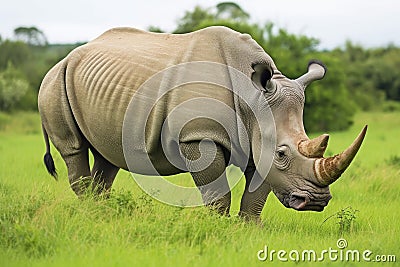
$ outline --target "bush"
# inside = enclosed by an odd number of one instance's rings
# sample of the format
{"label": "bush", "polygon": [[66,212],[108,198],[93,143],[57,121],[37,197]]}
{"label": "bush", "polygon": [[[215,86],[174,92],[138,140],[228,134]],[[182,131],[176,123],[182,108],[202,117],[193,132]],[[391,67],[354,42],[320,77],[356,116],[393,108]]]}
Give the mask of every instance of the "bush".
{"label": "bush", "polygon": [[388,159],[385,160],[388,165],[393,166],[400,166],[400,156],[395,155],[391,155]]}
{"label": "bush", "polygon": [[18,104],[21,99],[25,96],[29,89],[29,84],[24,78],[23,80],[21,73],[17,69],[16,70],[10,62],[4,72],[0,72],[0,110],[5,111],[9,111],[15,108]]}
{"label": "bush", "polygon": [[392,101],[388,101],[384,103],[382,108],[384,112],[400,112],[400,102]]}
{"label": "bush", "polygon": [[2,113],[0,111],[0,131],[4,130],[9,122],[10,122],[10,116],[8,114]]}
{"label": "bush", "polygon": [[0,44],[0,71],[4,70],[9,66],[10,62],[16,67],[18,68],[30,59],[31,59],[31,53],[30,49],[28,45],[22,42],[18,41],[16,42],[8,40],[6,40]]}

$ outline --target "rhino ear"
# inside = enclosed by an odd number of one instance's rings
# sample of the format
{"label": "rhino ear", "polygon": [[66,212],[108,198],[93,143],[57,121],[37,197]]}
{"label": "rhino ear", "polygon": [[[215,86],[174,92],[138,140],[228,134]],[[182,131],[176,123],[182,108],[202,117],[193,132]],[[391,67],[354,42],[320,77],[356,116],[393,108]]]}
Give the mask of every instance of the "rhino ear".
{"label": "rhino ear", "polygon": [[320,61],[316,60],[311,60],[308,65],[308,72],[295,80],[305,89],[310,83],[311,83],[316,80],[318,80],[322,79],[325,75],[327,71],[327,69],[325,65]]}
{"label": "rhino ear", "polygon": [[271,93],[275,91],[275,85],[272,80],[272,77],[273,73],[269,66],[268,66],[264,64],[258,64],[253,66],[254,71],[252,75],[252,80],[256,87],[262,91]]}

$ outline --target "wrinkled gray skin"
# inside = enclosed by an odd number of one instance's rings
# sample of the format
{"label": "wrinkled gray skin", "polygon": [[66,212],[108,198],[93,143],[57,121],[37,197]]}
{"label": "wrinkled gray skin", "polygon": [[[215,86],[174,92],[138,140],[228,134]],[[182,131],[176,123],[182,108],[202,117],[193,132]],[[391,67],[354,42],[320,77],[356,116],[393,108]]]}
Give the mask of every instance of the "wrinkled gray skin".
{"label": "wrinkled gray skin", "polygon": [[[231,92],[218,91],[213,88],[199,88],[177,91],[168,98],[183,101],[199,93],[226,103],[238,112],[241,118],[248,119],[246,131],[249,135],[252,153],[246,157],[247,166],[241,166],[246,178],[246,187],[242,198],[239,216],[258,219],[268,194],[272,190],[284,206],[296,209],[322,211],[331,198],[328,186],[337,179],[350,163],[361,144],[366,128],[348,150],[334,157],[323,159],[328,139],[327,134],[310,141],[304,130],[302,117],[305,97],[304,92],[306,86],[313,81],[324,77],[326,69],[320,62],[310,62],[307,74],[295,80],[290,80],[281,74],[270,57],[247,35],[243,35],[223,27],[212,27],[194,33],[178,35],[148,33],[133,29],[123,28],[110,30],[95,40],[77,49],[50,70],[42,82],[38,100],[47,150],[45,161],[48,171],[55,176],[56,172],[50,152],[49,138],[60,153],[67,166],[69,179],[72,188],[78,196],[94,184],[94,193],[108,193],[119,169],[128,169],[123,153],[122,142],[122,124],[130,100],[140,86],[154,74],[170,66],[186,62],[205,61],[228,65],[240,71],[254,82],[252,88],[240,88],[249,92],[262,104],[270,106],[275,123],[271,122],[268,127],[276,127],[276,137],[262,135],[271,133],[271,129],[260,129],[258,135],[267,140],[276,140],[276,147],[271,152],[274,156],[272,167],[260,186],[254,190],[250,190],[251,179],[260,178],[258,173],[259,157],[256,126],[251,123],[251,114],[239,110],[237,105],[230,102],[232,98]],[[229,213],[231,197],[226,177],[216,186],[206,186],[225,173],[230,153],[230,142],[222,130],[205,120],[185,128],[180,135],[179,150],[172,153],[182,156],[183,163],[200,158],[199,142],[205,138],[213,140],[217,145],[215,159],[206,169],[191,173],[196,184],[199,188],[206,204],[217,207],[221,213]],[[159,127],[165,118],[164,114],[172,110],[177,104],[165,101],[152,116],[150,131],[145,137],[149,144],[147,150],[131,152],[139,159],[148,153],[160,175],[169,175],[185,171],[172,166],[163,157],[159,142]],[[90,169],[88,158],[89,149],[94,155],[94,166]],[[140,106],[136,119],[141,120]],[[145,169],[138,172],[152,174]]]}

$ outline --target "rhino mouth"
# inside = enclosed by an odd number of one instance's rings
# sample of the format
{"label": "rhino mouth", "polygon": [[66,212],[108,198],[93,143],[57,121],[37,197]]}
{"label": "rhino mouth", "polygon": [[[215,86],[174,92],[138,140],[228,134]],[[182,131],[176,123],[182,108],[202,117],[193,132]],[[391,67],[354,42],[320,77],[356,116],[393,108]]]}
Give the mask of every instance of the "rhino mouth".
{"label": "rhino mouth", "polygon": [[288,206],[298,211],[323,211],[325,207],[328,203],[330,199],[330,196],[328,199],[320,200],[310,200],[310,199],[307,194],[295,193],[291,193],[290,196],[288,203]]}

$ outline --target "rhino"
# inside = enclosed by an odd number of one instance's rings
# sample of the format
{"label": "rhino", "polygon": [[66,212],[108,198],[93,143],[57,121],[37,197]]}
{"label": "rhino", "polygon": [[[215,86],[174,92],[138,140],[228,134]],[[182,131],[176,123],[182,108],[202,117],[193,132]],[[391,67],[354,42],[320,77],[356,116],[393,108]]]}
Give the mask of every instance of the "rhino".
{"label": "rhino", "polygon": [[[301,211],[309,210],[322,211],[331,198],[329,185],[336,181],[348,167],[359,150],[367,131],[367,125],[346,150],[332,157],[323,157],[330,137],[327,133],[311,140],[306,134],[303,123],[303,113],[306,87],[312,82],[323,78],[327,70],[323,63],[317,60],[310,60],[306,73],[297,79],[289,79],[278,70],[273,60],[250,35],[240,33],[225,27],[214,26],[186,34],[153,33],[131,28],[115,28],[107,31],[92,41],[75,49],[49,71],[44,78],[39,91],[38,102],[46,148],[44,160],[48,172],[56,178],[57,174],[50,151],[50,140],[65,162],[71,187],[78,196],[89,190],[95,194],[109,194],[116,174],[121,169],[140,174],[165,176],[190,172],[203,203],[215,208],[222,214],[229,214],[231,199],[230,186],[226,176],[226,168],[230,165],[236,165],[244,174],[246,183],[239,212],[240,217],[258,219],[271,190],[285,207]],[[89,149],[93,155],[94,161],[91,169],[89,163]]]}

